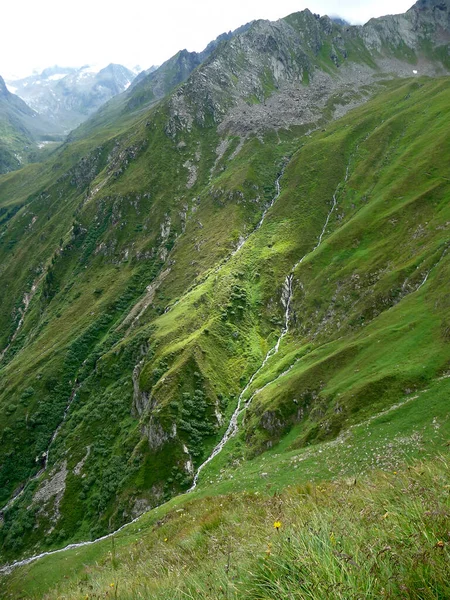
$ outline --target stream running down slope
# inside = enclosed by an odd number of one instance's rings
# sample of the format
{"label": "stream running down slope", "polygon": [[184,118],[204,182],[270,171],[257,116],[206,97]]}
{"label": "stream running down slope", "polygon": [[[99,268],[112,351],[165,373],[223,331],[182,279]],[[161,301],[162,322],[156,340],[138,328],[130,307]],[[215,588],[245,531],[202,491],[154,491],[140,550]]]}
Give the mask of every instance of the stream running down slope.
{"label": "stream running down slope", "polygon": [[39,471],[30,477],[22,486],[19,490],[8,502],[4,507],[0,509],[0,515],[10,508],[22,495],[25,491],[30,483],[38,479],[47,471],[49,460],[50,451],[53,444],[67,418],[71,405],[76,396],[78,390],[81,385],[77,382],[73,388],[65,409],[61,422],[59,423],[52,436],[46,450],[42,455],[43,462],[42,467]]}
{"label": "stream running down slope", "polygon": [[[268,212],[274,205],[277,199],[279,198],[281,191],[280,181],[289,163],[292,159],[295,153],[295,151],[289,158],[285,157],[283,165],[275,181],[275,194],[269,203],[265,208],[255,228],[246,235],[241,237],[235,249],[221,260],[218,265],[213,268],[211,272],[207,275],[208,277],[212,274],[217,274],[235,255],[239,253],[251,236],[252,236],[260,229],[264,222]],[[183,300],[181,298],[168,305],[164,312],[165,314],[169,312]]]}
{"label": "stream running down slope", "polygon": [[[229,425],[223,437],[213,450],[209,457],[199,466],[195,475],[191,488],[189,488],[188,493],[193,491],[197,486],[199,477],[201,472],[222,450],[227,443],[238,431],[238,420],[239,416],[250,403],[254,397],[262,388],[253,393],[249,400],[245,402],[245,406],[242,407],[243,400],[245,395],[255,379],[264,368],[271,357],[278,353],[282,339],[286,336],[289,331],[290,315],[290,309],[293,293],[293,283],[294,273],[297,267],[303,262],[305,258],[316,250],[321,244],[331,217],[337,205],[337,195],[341,187],[348,181],[350,161],[346,169],[346,174],[343,184],[339,183],[333,195],[331,208],[328,213],[324,224],[316,245],[296,262],[287,276],[283,284],[282,291],[281,302],[285,309],[284,316],[284,323],[276,343],[267,353],[261,365],[253,374],[239,396],[236,408],[232,415]],[[281,191],[278,177],[276,184],[277,184],[277,198]],[[269,381],[264,387],[266,387],[273,381]],[[262,225],[263,218],[260,223]]]}
{"label": "stream running down slope", "polygon": [[33,283],[29,292],[25,293],[23,297],[22,304],[23,305],[19,310],[20,314],[20,318],[14,331],[7,345],[4,349],[0,351],[0,362],[1,362],[18,335],[23,324],[31,302],[35,295],[38,289],[38,287],[44,276],[47,273],[44,271]]}
{"label": "stream running down slope", "polygon": [[[259,368],[255,371],[240,394],[236,408],[232,415],[225,434],[209,456],[198,468],[191,487],[185,493],[191,493],[196,489],[201,471],[222,451],[227,442],[238,432],[238,417],[249,404],[256,394],[264,388],[256,390],[246,402],[244,396],[256,378],[264,368],[271,357],[278,352],[282,339],[286,336],[289,330],[290,316],[290,308],[293,292],[293,281],[295,269],[302,263],[304,259],[318,248],[322,242],[331,217],[337,205],[337,195],[339,190],[348,181],[350,160],[346,170],[344,182],[338,185],[332,199],[332,203],[316,245],[296,262],[287,276],[283,284],[281,301],[284,308],[284,324],[276,343],[267,353]],[[124,524],[116,530],[94,540],[73,543],[59,549],[45,552],[0,567],[0,574],[7,574],[19,567],[24,566],[41,558],[69,550],[88,546],[113,537],[130,525],[136,523],[145,512],[129,522]],[[240,251],[249,237],[261,227],[269,210],[278,198],[281,192],[280,180],[284,173],[286,164],[275,181],[276,193],[270,204],[265,210],[257,226],[217,268],[219,270],[236,254]],[[77,389],[75,389],[65,413],[64,421],[71,403],[75,396]],[[140,362],[133,373],[134,379],[138,377]],[[62,422],[57,429],[51,441],[51,446],[61,426]],[[35,477],[42,475],[42,469]],[[9,502],[13,502],[19,497],[17,496]],[[286,374],[293,365],[289,369],[279,376]],[[265,387],[275,380],[270,380]]]}

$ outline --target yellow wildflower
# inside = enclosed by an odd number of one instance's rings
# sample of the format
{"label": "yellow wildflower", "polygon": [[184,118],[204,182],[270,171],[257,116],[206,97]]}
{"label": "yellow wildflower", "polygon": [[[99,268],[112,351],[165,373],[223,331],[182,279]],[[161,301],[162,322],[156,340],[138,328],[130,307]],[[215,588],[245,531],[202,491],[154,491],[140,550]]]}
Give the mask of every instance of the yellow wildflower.
{"label": "yellow wildflower", "polygon": [[280,529],[281,525],[282,525],[280,521],[275,521],[273,527],[278,531]]}

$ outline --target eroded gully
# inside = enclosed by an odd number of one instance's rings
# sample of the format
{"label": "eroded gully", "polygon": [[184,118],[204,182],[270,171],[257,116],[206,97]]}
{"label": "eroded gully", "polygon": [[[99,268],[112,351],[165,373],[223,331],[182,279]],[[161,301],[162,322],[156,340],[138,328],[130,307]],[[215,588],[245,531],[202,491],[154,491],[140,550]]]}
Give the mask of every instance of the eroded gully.
{"label": "eroded gully", "polygon": [[4,513],[7,510],[21,497],[30,483],[38,479],[47,471],[49,460],[50,450],[56,438],[68,415],[70,407],[81,384],[76,383],[67,402],[63,417],[52,435],[46,451],[42,455],[42,465],[41,469],[27,480],[19,490],[8,502],[4,507],[0,509],[0,514]]}

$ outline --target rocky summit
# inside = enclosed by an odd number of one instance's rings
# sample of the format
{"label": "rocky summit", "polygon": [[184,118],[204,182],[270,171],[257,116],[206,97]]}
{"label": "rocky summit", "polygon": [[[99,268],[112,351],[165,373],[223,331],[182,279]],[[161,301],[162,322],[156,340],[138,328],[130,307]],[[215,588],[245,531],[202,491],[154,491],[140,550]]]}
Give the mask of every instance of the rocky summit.
{"label": "rocky summit", "polygon": [[[449,597],[448,468],[450,358],[449,233],[450,2],[419,0],[406,14],[381,17],[359,27],[305,10],[274,22],[256,20],[213,41],[203,53],[180,52],[157,69],[144,73],[75,129],[57,149],[0,178],[0,512],[1,592],[5,598],[296,598],[390,598],[433,599]],[[10,97],[1,80],[0,101]]]}

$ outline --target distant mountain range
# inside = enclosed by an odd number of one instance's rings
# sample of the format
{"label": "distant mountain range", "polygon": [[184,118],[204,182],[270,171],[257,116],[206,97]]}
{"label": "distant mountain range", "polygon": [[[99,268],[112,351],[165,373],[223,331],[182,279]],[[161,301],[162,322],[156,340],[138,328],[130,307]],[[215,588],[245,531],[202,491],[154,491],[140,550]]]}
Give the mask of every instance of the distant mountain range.
{"label": "distant mountain range", "polygon": [[0,173],[5,173],[19,168],[28,162],[35,159],[40,145],[44,144],[43,140],[50,141],[56,131],[55,127],[48,121],[31,108],[20,98],[9,91],[2,77],[0,77]]}
{"label": "distant mountain range", "polygon": [[84,66],[80,68],[67,68],[56,66],[46,69],[38,74],[34,74],[25,78],[7,81],[9,88],[27,103],[34,110],[49,121],[59,133],[66,134],[92,114],[104,103],[129,87],[136,74],[122,65],[111,64],[99,70],[89,66]]}

